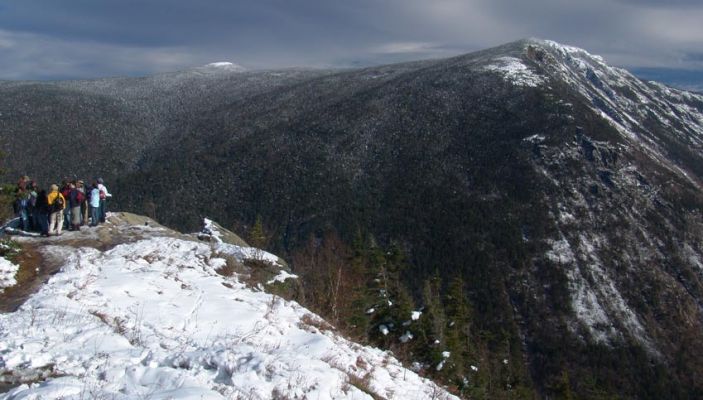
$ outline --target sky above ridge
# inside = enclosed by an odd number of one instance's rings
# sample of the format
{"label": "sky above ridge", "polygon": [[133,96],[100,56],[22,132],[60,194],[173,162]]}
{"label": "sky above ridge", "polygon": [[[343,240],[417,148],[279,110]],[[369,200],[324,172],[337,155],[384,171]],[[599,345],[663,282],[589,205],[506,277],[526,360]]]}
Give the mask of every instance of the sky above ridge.
{"label": "sky above ridge", "polygon": [[478,50],[527,37],[544,38],[579,47],[603,56],[611,64],[656,74],[674,71],[690,80],[703,79],[703,1],[699,0],[462,0],[265,0],[249,1],[227,0],[7,0],[0,3],[0,79],[53,79],[86,78],[121,75],[134,76],[188,68],[218,61],[230,61],[251,69],[289,67],[344,67],[370,65],[423,58],[445,57]]}

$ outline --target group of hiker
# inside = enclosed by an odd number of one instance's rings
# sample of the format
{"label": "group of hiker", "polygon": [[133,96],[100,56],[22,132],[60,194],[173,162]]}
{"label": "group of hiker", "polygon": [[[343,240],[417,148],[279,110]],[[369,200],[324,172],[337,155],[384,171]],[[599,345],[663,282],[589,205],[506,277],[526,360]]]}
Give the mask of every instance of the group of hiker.
{"label": "group of hiker", "polygon": [[67,178],[62,181],[61,187],[53,183],[48,190],[40,189],[36,181],[32,180],[27,176],[22,176],[18,181],[13,206],[15,214],[20,220],[21,230],[39,232],[44,236],[61,235],[63,229],[72,230],[79,230],[83,225],[96,226],[100,223],[105,222],[107,210],[107,199],[112,196],[108,191],[102,178],[95,179],[91,184],[86,186],[83,180],[71,180]]}

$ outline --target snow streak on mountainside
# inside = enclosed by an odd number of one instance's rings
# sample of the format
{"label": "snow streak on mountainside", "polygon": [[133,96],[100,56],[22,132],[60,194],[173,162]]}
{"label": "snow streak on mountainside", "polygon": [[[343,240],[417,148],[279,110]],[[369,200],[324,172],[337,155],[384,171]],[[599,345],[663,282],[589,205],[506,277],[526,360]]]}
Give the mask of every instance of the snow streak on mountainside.
{"label": "snow streak on mountainside", "polygon": [[[166,234],[162,229],[145,226],[128,226],[122,231],[132,235],[132,241],[103,252],[93,248],[47,245],[44,250],[47,255],[66,260],[61,270],[15,313],[0,315],[0,369],[5,377],[29,381],[45,376],[46,381],[21,385],[0,397],[4,399],[42,398],[61,399],[109,398],[120,399],[148,398],[153,399],[268,399],[272,398],[361,399],[377,396],[393,399],[455,398],[432,383],[407,370],[389,353],[355,344],[341,337],[323,320],[297,304],[245,286],[234,277],[223,277],[216,272],[227,265],[226,256],[242,257],[236,246],[214,245]],[[86,233],[66,233],[63,240],[80,240]],[[277,259],[260,250],[261,260]]]}

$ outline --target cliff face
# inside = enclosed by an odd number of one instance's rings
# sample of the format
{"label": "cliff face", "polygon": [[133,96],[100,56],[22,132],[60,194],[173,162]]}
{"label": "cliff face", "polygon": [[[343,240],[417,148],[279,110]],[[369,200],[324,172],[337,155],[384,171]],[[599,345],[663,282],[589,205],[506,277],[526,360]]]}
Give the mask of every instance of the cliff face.
{"label": "cliff face", "polygon": [[[152,212],[165,224],[192,229],[206,213],[229,226],[245,226],[261,214],[273,238],[273,249],[283,254],[300,247],[309,234],[332,228],[348,240],[361,228],[381,240],[401,243],[413,263],[405,279],[414,287],[437,269],[446,278],[462,274],[482,330],[499,337],[530,368],[533,383],[547,394],[567,372],[580,395],[594,395],[596,388],[626,396],[666,394],[680,398],[701,396],[703,299],[703,193],[703,97],[641,80],[582,50],[541,40],[527,40],[460,57],[347,71],[187,72],[150,78],[60,83],[0,83],[0,129],[11,172],[28,172],[44,179],[58,179],[53,159],[63,166],[59,170],[86,176],[103,166],[119,207]],[[83,161],[72,156],[72,149],[90,141],[95,143]]]}

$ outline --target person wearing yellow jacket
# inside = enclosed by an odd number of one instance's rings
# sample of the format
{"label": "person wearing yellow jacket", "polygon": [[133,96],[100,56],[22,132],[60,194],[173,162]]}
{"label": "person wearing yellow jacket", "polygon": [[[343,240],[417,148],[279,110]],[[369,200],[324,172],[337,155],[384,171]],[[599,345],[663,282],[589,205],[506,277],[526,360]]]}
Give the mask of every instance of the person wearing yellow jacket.
{"label": "person wearing yellow jacket", "polygon": [[48,198],[49,207],[51,211],[49,225],[49,235],[55,234],[56,236],[61,235],[63,224],[63,211],[66,206],[66,201],[63,195],[59,191],[57,184],[52,184]]}

